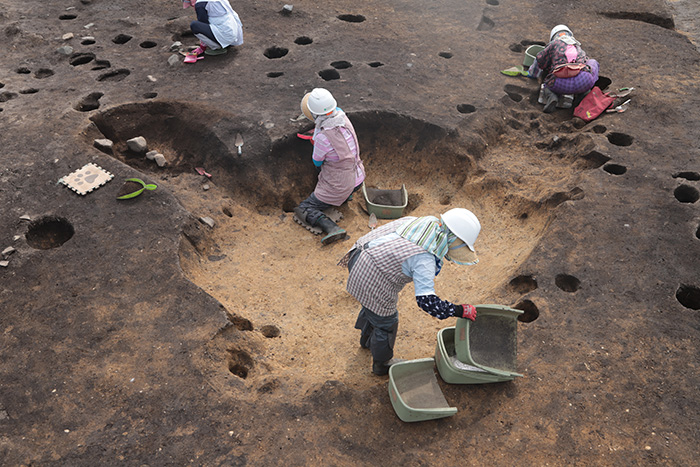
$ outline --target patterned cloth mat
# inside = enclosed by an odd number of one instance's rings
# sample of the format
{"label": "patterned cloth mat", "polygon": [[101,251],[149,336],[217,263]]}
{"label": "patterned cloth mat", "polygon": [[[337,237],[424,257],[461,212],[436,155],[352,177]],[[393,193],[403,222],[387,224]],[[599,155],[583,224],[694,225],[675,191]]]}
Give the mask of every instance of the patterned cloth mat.
{"label": "patterned cloth mat", "polygon": [[93,163],[88,163],[83,167],[60,179],[59,182],[65,185],[80,195],[84,195],[96,189],[105,184],[115,176]]}

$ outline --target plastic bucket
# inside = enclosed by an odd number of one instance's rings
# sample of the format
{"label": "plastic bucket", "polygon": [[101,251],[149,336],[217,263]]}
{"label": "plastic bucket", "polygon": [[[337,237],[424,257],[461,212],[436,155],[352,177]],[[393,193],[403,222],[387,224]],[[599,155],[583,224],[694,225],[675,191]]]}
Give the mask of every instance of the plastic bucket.
{"label": "plastic bucket", "polygon": [[538,53],[542,51],[546,47],[539,45],[531,45],[526,49],[524,57],[523,65],[526,69],[530,67],[534,61]]}

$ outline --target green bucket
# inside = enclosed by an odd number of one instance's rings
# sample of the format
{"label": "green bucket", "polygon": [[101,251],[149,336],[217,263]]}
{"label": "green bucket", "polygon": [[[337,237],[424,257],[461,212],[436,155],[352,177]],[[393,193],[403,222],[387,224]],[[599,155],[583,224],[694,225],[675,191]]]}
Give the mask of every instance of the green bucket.
{"label": "green bucket", "polygon": [[533,63],[535,59],[537,54],[542,51],[546,47],[539,45],[530,45],[525,51],[523,65],[525,69],[529,68]]}

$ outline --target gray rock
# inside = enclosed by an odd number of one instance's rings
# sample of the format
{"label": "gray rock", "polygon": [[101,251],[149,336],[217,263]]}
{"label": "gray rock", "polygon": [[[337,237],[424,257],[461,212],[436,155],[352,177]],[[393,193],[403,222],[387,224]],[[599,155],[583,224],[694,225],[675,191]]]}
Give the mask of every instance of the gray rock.
{"label": "gray rock", "polygon": [[140,136],[127,140],[127,145],[128,149],[134,152],[139,154],[146,153],[147,149],[147,143],[145,137]]}
{"label": "gray rock", "polygon": [[13,247],[9,246],[2,251],[2,255],[6,257],[15,252],[17,250]]}
{"label": "gray rock", "polygon": [[208,191],[210,189],[210,185],[208,184],[204,184],[203,183],[202,188],[204,191]]}
{"label": "gray rock", "polygon": [[62,55],[67,55],[65,56],[71,55],[74,51],[73,47],[69,46],[65,45],[67,46],[58,47],[60,48],[56,49],[56,52]]}
{"label": "gray rock", "polygon": [[165,166],[167,162],[166,159],[163,154],[156,154],[154,157],[155,162],[156,162],[159,167],[163,167]]}
{"label": "gray rock", "polygon": [[210,217],[206,216],[208,217],[200,217],[199,221],[213,229],[216,224],[215,221]]}
{"label": "gray rock", "polygon": [[25,215],[20,216],[20,220],[26,221],[30,221],[31,220],[31,216],[25,214]]}
{"label": "gray rock", "polygon": [[154,150],[150,150],[152,151],[148,151],[145,156],[147,160],[154,160],[156,155],[159,154],[158,151]]}
{"label": "gray rock", "polygon": [[179,50],[182,46],[182,42],[178,41],[175,41],[170,47],[170,51],[175,52],[179,51]]}
{"label": "gray rock", "polygon": [[7,267],[9,265],[9,261],[5,261],[7,260],[3,261],[0,261],[0,267]]}
{"label": "gray rock", "polygon": [[72,39],[73,39],[74,35],[73,33],[67,33],[62,36],[62,40],[66,41]]}
{"label": "gray rock", "polygon": [[289,4],[285,4],[283,8],[282,13],[287,14],[291,14],[291,13],[293,9],[293,5]]}
{"label": "gray rock", "polygon": [[103,152],[111,155],[113,152],[113,143],[111,140],[107,139],[95,139],[94,142],[94,147]]}
{"label": "gray rock", "polygon": [[168,63],[171,67],[176,65],[180,63],[180,59],[179,55],[175,54],[172,54],[168,59]]}

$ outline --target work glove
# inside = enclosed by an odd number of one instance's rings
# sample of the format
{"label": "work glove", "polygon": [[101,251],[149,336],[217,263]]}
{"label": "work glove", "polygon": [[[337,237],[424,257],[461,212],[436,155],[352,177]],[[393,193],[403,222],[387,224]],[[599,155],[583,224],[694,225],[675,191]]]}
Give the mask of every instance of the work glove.
{"label": "work glove", "polygon": [[463,310],[462,313],[462,318],[471,319],[469,320],[475,321],[476,316],[477,312],[476,308],[473,306],[468,304],[464,304],[462,305],[461,305]]}

